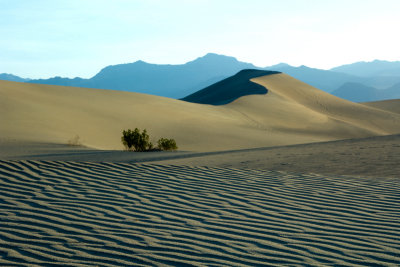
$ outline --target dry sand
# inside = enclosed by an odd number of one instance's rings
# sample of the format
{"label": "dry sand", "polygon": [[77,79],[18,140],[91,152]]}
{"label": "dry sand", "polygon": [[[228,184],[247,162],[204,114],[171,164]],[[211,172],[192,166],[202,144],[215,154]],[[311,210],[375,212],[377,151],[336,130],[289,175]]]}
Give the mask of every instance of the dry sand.
{"label": "dry sand", "polygon": [[391,112],[400,114],[400,99],[395,99],[391,100],[387,100],[370,102],[361,103],[367,106],[372,107],[383,110],[389,111]]}
{"label": "dry sand", "polygon": [[400,180],[395,178],[366,179],[347,177],[289,173],[263,170],[245,170],[229,168],[129,164],[121,163],[88,163],[40,161],[0,161],[0,215],[0,265],[37,266],[57,265],[70,266],[160,265],[267,266],[287,265],[398,266],[400,259],[400,200],[399,196]]}
{"label": "dry sand", "polygon": [[[270,90],[268,94],[243,97],[226,106],[200,105],[154,96],[104,90],[25,84],[0,81],[0,164],[0,266],[142,266],[146,265],[171,266],[183,265],[226,266],[398,266],[400,262],[400,117],[393,102],[355,104],[329,95],[283,74],[252,79]],[[133,153],[100,149],[121,149],[120,138],[122,128],[146,128],[157,138],[163,136],[175,138],[182,151],[166,153]],[[70,146],[68,142],[87,146]],[[349,140],[331,141],[346,138],[357,138]]]}
{"label": "dry sand", "polygon": [[189,151],[140,153],[120,151],[108,151],[94,150],[83,147],[42,143],[26,143],[0,142],[0,160],[46,160],[92,162],[116,162],[134,163],[143,162],[160,164],[222,167],[250,169],[276,170],[303,173],[331,174],[342,175],[384,177],[400,178],[400,135],[391,135],[357,139],[353,139],[296,145],[225,151],[209,152],[187,152]]}
{"label": "dry sand", "polygon": [[238,168],[247,169],[257,169],[287,171],[301,173],[313,173],[327,175],[346,175],[378,178],[379,177],[387,177],[400,178],[400,135],[391,135],[357,139],[352,139],[319,143],[304,144],[278,147],[273,147],[234,151],[221,153],[195,155],[161,160],[152,162],[162,164],[183,165]]}
{"label": "dry sand", "polygon": [[243,97],[227,105],[217,106],[195,104],[156,96],[118,91],[33,84],[0,81],[0,138],[4,143],[8,140],[62,144],[72,143],[77,135],[81,138],[77,141],[86,146],[97,149],[122,149],[120,138],[123,129],[134,128],[147,128],[154,141],[161,137],[175,138],[180,149],[186,151],[217,151],[314,142],[400,133],[400,115],[372,107],[343,100],[323,92],[284,74],[276,74],[253,79],[253,81],[267,87],[270,91],[265,95],[252,95]]}

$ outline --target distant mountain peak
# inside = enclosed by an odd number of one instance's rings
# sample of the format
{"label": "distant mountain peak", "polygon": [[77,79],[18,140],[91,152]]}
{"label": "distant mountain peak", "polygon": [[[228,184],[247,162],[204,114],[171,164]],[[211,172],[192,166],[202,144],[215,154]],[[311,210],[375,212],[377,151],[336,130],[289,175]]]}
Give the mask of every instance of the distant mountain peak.
{"label": "distant mountain peak", "polygon": [[[185,64],[202,63],[206,62],[209,63],[214,63],[212,62],[218,63],[222,62],[231,63],[239,63],[239,62],[235,57],[222,55],[214,53],[207,53],[207,54],[201,57],[199,57],[194,60],[187,63]],[[253,65],[249,63],[248,63],[246,64]]]}
{"label": "distant mountain peak", "polygon": [[[138,60],[133,63],[135,64],[150,64],[142,60]],[[128,64],[129,64],[129,63],[128,62]]]}
{"label": "distant mountain peak", "polygon": [[267,69],[279,68],[283,68],[290,67],[292,66],[286,63],[280,63],[278,64],[277,64],[267,67]]}
{"label": "distant mountain peak", "polygon": [[214,53],[210,52],[212,53],[208,53],[204,56],[202,57],[222,57],[220,56],[224,57],[228,57],[230,56],[226,56],[221,54]]}
{"label": "distant mountain peak", "polygon": [[236,58],[232,56],[228,56],[220,54],[214,53],[208,53],[202,57],[199,58],[231,58],[236,59]]}

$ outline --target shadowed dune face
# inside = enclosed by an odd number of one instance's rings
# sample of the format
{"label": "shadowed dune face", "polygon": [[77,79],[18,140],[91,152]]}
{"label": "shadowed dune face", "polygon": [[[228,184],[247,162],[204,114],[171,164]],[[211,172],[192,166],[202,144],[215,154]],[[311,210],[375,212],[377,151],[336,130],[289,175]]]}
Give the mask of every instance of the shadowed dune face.
{"label": "shadowed dune face", "polygon": [[191,103],[183,101],[149,95],[108,90],[42,85],[0,81],[0,123],[1,127],[0,138],[4,140],[18,140],[67,144],[71,140],[79,136],[80,143],[86,146],[102,149],[123,149],[120,139],[122,129],[135,128],[146,128],[155,141],[161,137],[174,138],[181,150],[206,151],[226,150],[302,143],[379,135],[392,134],[400,132],[400,115],[340,99],[323,92],[284,74],[274,74],[251,79],[255,83],[269,90],[266,95],[252,95],[244,96],[227,105],[216,106]]}
{"label": "shadowed dune face", "polygon": [[252,83],[250,79],[262,76],[270,75],[280,73],[275,71],[268,71],[251,69],[247,69],[239,72],[235,75],[225,79],[181,99],[188,102],[203,104],[223,105],[231,102],[241,97],[248,95],[261,95],[267,93],[267,89],[263,86],[256,83]]}
{"label": "shadowed dune face", "polygon": [[398,264],[400,251],[399,196],[400,182],[395,178],[365,179],[359,178],[287,173],[272,171],[198,167],[128,164],[26,161],[0,161],[0,205],[1,209],[0,232],[0,266],[59,265],[77,266],[186,265],[223,266],[281,266],[309,265],[314,266],[394,266]]}

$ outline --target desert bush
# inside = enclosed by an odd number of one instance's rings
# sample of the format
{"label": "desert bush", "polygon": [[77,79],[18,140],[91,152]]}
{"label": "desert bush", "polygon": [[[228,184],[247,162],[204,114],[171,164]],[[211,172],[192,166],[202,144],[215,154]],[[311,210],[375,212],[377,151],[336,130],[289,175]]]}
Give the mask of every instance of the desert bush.
{"label": "desert bush", "polygon": [[150,138],[148,134],[147,135],[147,131],[145,128],[142,133],[138,128],[136,128],[132,131],[131,129],[125,130],[122,131],[123,135],[121,138],[121,140],[123,144],[127,150],[133,150],[139,152],[147,151],[153,149],[153,145],[150,141]]}
{"label": "desert bush", "polygon": [[75,135],[74,137],[68,140],[67,144],[71,146],[81,146],[80,138],[79,135]]}
{"label": "desert bush", "polygon": [[129,129],[127,130],[123,130],[121,140],[126,149],[130,151],[135,151],[139,152],[155,150],[161,150],[172,151],[178,149],[175,139],[160,138],[157,142],[158,147],[154,148],[153,144],[150,142],[150,138],[145,128],[142,133],[137,127],[133,130]]}
{"label": "desert bush", "polygon": [[161,150],[171,151],[179,149],[178,148],[175,140],[173,139],[161,138],[157,141],[158,147]]}

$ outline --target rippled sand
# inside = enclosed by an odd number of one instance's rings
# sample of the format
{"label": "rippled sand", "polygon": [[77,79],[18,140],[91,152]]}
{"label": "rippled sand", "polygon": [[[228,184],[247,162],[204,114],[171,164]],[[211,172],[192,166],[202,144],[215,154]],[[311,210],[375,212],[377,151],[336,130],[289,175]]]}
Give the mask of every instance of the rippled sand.
{"label": "rippled sand", "polygon": [[0,161],[0,265],[36,266],[57,265],[61,266],[164,265],[211,265],[215,266],[296,265],[388,265],[397,266],[400,262],[400,180],[396,178],[359,178],[344,176],[328,176],[312,174],[300,174],[266,170],[117,163],[86,163],[46,161],[21,161]]}

